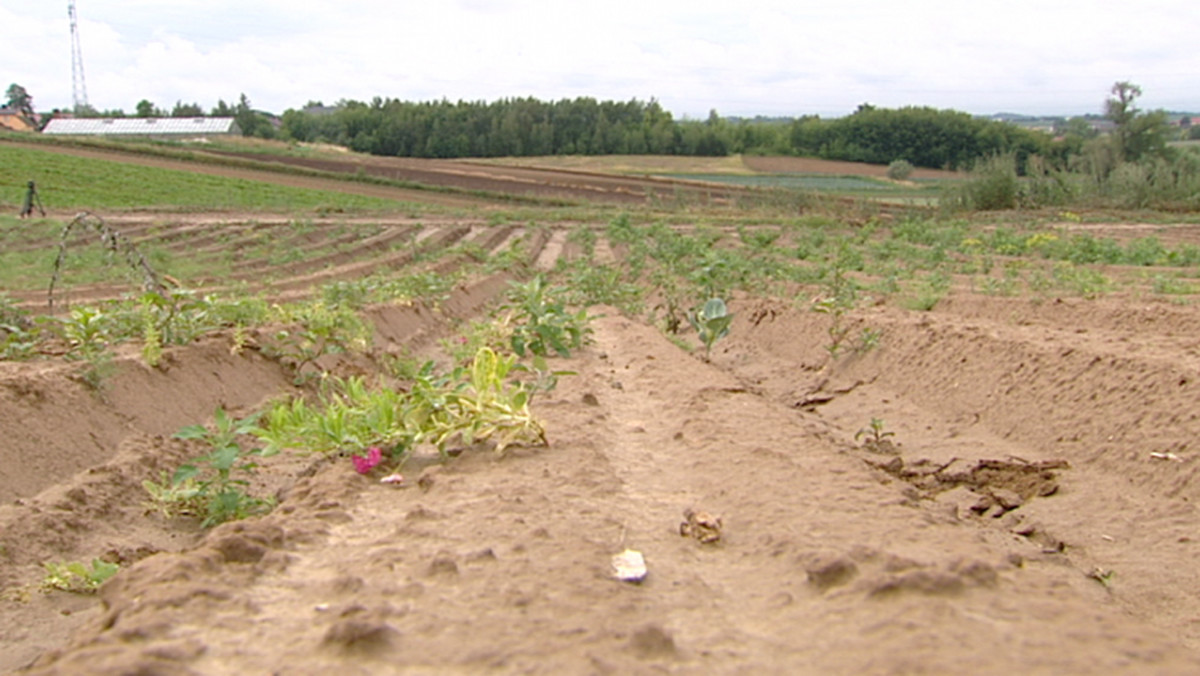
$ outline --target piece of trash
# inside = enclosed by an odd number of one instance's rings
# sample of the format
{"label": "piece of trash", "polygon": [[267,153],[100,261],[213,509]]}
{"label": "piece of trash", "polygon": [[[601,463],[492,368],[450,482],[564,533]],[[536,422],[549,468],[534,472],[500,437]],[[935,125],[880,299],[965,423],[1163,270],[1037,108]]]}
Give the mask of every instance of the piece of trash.
{"label": "piece of trash", "polygon": [[648,572],[643,555],[637,550],[627,549],[611,558],[614,571],[614,576],[621,581],[632,583],[639,583],[644,580]]}
{"label": "piece of trash", "polygon": [[1183,462],[1183,459],[1179,456],[1172,452],[1151,452],[1150,457],[1154,459],[1166,460],[1178,462]]}
{"label": "piece of trash", "polygon": [[393,473],[384,477],[380,479],[380,482],[386,484],[402,484],[405,479],[401,474],[397,473]]}
{"label": "piece of trash", "polygon": [[681,523],[679,529],[680,535],[692,537],[702,544],[713,544],[719,542],[722,536],[723,523],[721,518],[708,512],[688,508],[684,513],[685,521]]}

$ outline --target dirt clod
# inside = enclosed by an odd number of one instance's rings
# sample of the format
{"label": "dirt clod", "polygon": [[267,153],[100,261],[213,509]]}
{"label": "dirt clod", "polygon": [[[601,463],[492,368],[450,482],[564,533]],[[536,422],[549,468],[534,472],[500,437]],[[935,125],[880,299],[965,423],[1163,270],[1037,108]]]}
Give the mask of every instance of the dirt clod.
{"label": "dirt clod", "polygon": [[709,513],[709,512],[688,508],[683,513],[685,520],[679,526],[680,535],[693,538],[702,544],[714,544],[722,540],[723,523],[721,517]]}

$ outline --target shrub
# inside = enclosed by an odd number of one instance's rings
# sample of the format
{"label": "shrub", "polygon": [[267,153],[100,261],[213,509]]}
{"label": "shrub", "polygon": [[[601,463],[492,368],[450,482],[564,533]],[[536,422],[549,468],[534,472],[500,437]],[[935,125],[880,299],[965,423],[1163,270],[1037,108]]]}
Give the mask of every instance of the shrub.
{"label": "shrub", "polygon": [[890,163],[887,169],[887,178],[899,181],[907,180],[911,175],[914,169],[913,165],[906,160],[902,159],[898,159]]}
{"label": "shrub", "polygon": [[1011,154],[994,156],[977,163],[972,173],[972,177],[959,187],[958,194],[953,196],[950,202],[962,208],[970,210],[995,210],[1012,209],[1017,207],[1020,186],[1017,175],[1015,156]]}

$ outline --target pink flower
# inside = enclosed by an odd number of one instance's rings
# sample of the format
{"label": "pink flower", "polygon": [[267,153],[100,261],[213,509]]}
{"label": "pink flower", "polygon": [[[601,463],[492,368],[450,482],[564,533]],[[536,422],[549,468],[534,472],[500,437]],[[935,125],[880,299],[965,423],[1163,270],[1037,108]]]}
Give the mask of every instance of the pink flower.
{"label": "pink flower", "polygon": [[359,474],[368,474],[371,470],[382,462],[382,449],[378,447],[368,447],[366,458],[355,454],[351,458],[356,470]]}

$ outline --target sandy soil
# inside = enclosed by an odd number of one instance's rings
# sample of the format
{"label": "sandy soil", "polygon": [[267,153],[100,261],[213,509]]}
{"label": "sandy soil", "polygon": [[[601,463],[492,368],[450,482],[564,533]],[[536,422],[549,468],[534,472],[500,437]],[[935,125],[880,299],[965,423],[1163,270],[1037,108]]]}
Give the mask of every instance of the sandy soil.
{"label": "sandy soil", "polygon": [[[566,365],[579,373],[534,403],[549,432],[549,448],[515,449],[503,458],[475,448],[444,465],[418,457],[404,468],[408,483],[396,488],[356,474],[348,461],[289,455],[268,466],[261,480],[281,497],[273,514],[207,531],[146,514],[139,484],[195,453],[169,433],[208,416],[218,403],[241,415],[291,387],[285,369],[251,350],[231,355],[227,336],[170,351],[166,368],[152,371],[130,356],[100,398],[72,379],[70,364],[5,364],[0,378],[6,458],[0,478],[3,614],[0,618],[0,668],[38,673],[410,673],[498,671],[504,673],[1196,673],[1200,663],[1195,552],[1197,340],[1195,308],[1129,299],[1031,301],[961,296],[923,314],[877,306],[854,315],[855,324],[883,330],[879,349],[831,363],[821,346],[824,318],[769,299],[733,298],[736,326],[709,363],[682,351],[652,328],[611,311],[596,323],[595,342]],[[428,350],[456,318],[476,315],[504,283],[495,277],[461,290],[443,312],[390,306],[373,312],[381,349]],[[124,564],[96,598],[35,591],[42,561],[85,559],[102,553]],[[640,585],[614,580],[609,560],[627,547],[643,552],[650,573]],[[679,534],[688,508],[721,518],[717,542]],[[896,434],[877,447],[854,437],[875,416]]]}
{"label": "sandy soil", "polygon": [[[160,368],[148,368],[131,348],[98,393],[82,384],[78,362],[0,363],[0,659],[0,671],[36,674],[415,673],[1200,674],[1200,575],[1195,568],[1200,310],[1144,297],[1035,300],[977,296],[959,291],[926,313],[874,306],[851,314],[849,328],[881,331],[879,348],[831,361],[824,347],[828,318],[773,298],[733,297],[734,329],[706,363],[641,321],[609,310],[595,324],[594,343],[560,366],[577,372],[532,406],[548,430],[548,448],[513,448],[504,458],[474,447],[444,464],[429,456],[412,458],[398,487],[355,473],[348,459],[282,454],[265,463],[254,488],[279,497],[272,514],[207,530],[148,511],[141,484],[198,453],[196,445],[171,438],[180,427],[206,420],[218,405],[241,416],[294,389],[288,368],[219,334],[168,351]],[[371,309],[379,353],[432,354],[458,321],[479,316],[507,285],[505,276],[464,283],[442,307],[390,306]],[[250,267],[242,280],[284,298],[313,284],[407,265],[413,252],[390,246],[413,231],[415,223],[398,220],[373,229],[368,245],[267,274]],[[197,253],[266,235],[301,250],[307,245],[261,214],[251,224],[189,215],[192,224],[133,214],[122,229]],[[425,221],[420,238],[434,247],[470,240],[493,252],[526,235],[529,254],[544,269],[571,252],[566,229],[488,228],[477,222]],[[99,555],[122,565],[95,597],[39,590],[44,561],[89,561]],[[639,585],[614,579],[611,558],[627,548],[643,553],[649,574]],[[858,434],[875,417],[893,434],[875,443]],[[76,300],[113,297],[118,286],[73,289]],[[312,247],[339,236],[334,224],[316,224]],[[1194,228],[1178,228],[1171,241],[1200,241]],[[369,358],[333,367],[371,370]],[[601,242],[598,259],[619,256]]]}

